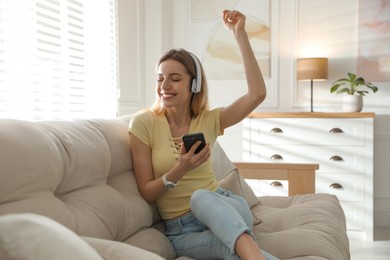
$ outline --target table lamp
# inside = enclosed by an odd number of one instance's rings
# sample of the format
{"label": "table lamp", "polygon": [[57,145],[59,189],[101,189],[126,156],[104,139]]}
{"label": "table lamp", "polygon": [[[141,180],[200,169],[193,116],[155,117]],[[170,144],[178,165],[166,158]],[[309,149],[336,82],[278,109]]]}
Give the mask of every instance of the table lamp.
{"label": "table lamp", "polygon": [[320,81],[327,80],[328,76],[328,58],[301,58],[297,60],[297,80],[310,80],[311,82],[311,112],[313,112],[313,81]]}

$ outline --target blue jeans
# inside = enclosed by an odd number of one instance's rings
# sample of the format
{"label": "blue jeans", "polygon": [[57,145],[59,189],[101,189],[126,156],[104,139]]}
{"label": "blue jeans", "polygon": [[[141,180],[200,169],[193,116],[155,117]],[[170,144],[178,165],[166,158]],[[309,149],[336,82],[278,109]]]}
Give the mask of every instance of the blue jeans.
{"label": "blue jeans", "polygon": [[[220,188],[215,192],[204,190],[197,190],[192,194],[190,205],[192,211],[179,218],[171,220],[165,222],[166,228],[166,235],[171,242],[178,256],[188,256],[195,259],[240,259],[235,252],[235,244],[238,237],[245,232],[252,235],[253,221],[250,209],[244,198],[233,194],[228,190]],[[262,251],[266,258],[270,260],[278,259],[266,252]]]}

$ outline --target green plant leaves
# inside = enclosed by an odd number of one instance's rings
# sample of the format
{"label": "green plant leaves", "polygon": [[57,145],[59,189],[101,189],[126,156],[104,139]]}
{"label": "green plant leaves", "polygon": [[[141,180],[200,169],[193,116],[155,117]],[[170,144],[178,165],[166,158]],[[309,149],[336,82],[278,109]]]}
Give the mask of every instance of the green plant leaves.
{"label": "green plant leaves", "polygon": [[378,87],[369,82],[366,82],[364,78],[362,77],[357,77],[355,73],[348,72],[348,78],[342,78],[332,83],[330,90],[331,93],[341,94],[342,93],[346,93],[352,95],[360,95],[364,96],[369,93],[367,90],[360,90],[360,88],[365,86],[366,87],[372,90],[374,93],[378,91]]}

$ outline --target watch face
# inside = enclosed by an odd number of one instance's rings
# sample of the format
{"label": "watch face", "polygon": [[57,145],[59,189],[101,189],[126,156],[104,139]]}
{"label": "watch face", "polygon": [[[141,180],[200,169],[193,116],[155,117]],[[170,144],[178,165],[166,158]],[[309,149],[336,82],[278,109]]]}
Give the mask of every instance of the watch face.
{"label": "watch face", "polygon": [[163,175],[162,178],[164,184],[167,189],[173,189],[176,185],[176,183],[167,180],[165,175]]}
{"label": "watch face", "polygon": [[176,186],[175,185],[171,183],[168,183],[164,186],[168,189],[172,189]]}

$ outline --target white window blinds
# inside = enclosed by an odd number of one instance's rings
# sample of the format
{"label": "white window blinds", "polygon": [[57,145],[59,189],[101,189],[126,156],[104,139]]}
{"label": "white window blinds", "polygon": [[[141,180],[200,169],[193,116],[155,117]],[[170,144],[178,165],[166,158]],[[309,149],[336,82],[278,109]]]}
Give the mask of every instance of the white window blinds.
{"label": "white window blinds", "polygon": [[0,0],[0,118],[11,118],[31,120],[52,119],[68,119],[94,117],[107,118],[115,117],[117,112],[117,47],[116,24],[116,0]]}

